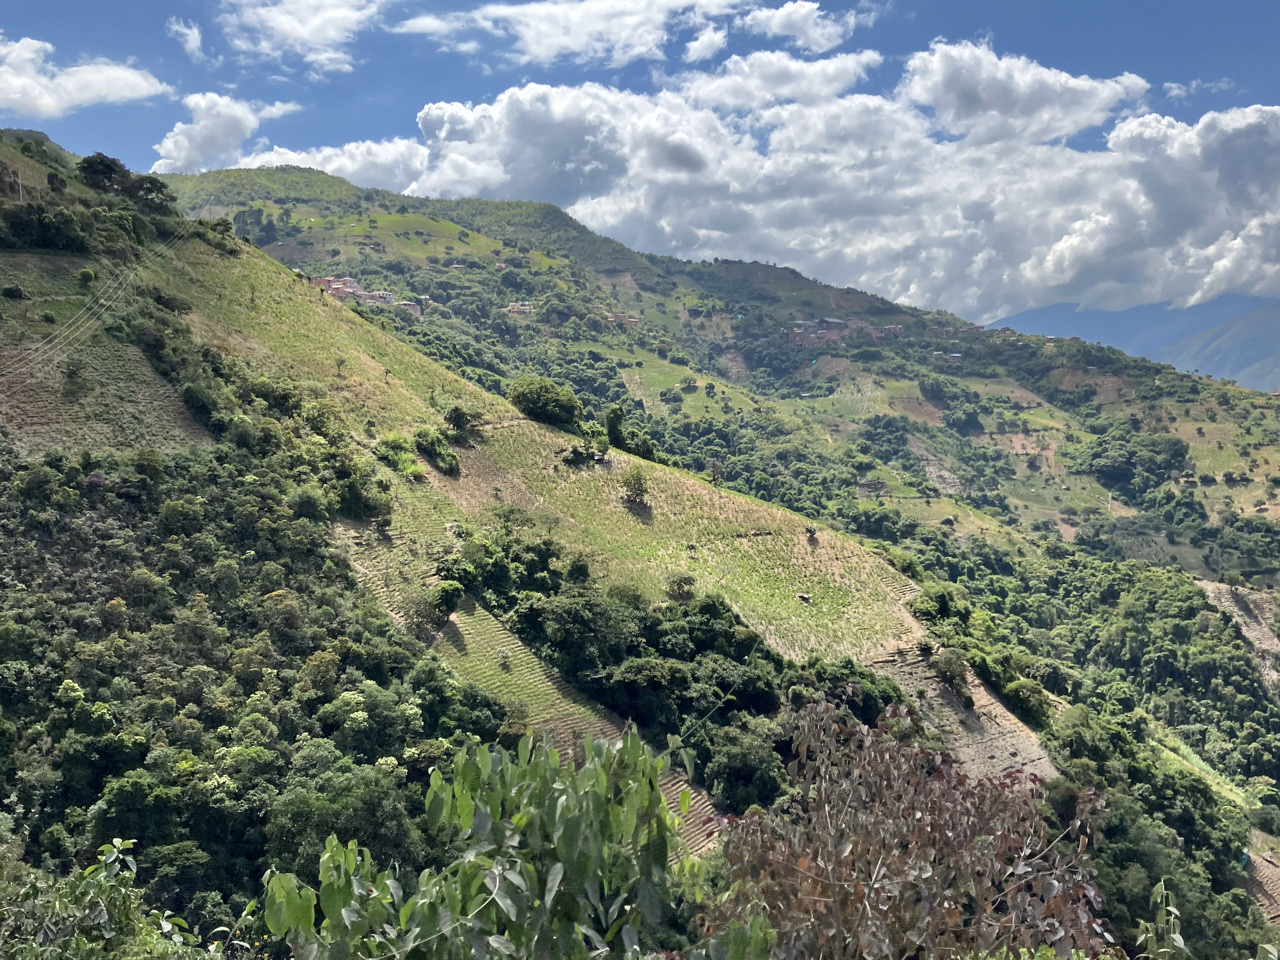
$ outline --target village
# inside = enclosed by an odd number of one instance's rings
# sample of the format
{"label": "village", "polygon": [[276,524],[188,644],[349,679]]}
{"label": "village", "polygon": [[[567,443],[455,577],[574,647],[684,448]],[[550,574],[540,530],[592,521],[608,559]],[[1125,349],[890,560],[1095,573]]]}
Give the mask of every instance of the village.
{"label": "village", "polygon": [[417,317],[422,317],[422,305],[414,300],[396,300],[393,293],[386,291],[365,291],[358,281],[349,277],[341,278],[323,277],[313,279],[311,284],[320,288],[341,302],[352,300],[362,303],[401,307]]}

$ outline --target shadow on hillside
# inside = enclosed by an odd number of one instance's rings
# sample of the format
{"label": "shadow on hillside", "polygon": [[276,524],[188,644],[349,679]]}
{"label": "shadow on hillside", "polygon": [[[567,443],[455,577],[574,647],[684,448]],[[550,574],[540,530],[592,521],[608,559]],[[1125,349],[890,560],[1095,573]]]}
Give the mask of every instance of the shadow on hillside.
{"label": "shadow on hillside", "polygon": [[466,655],[468,651],[466,640],[460,629],[451,619],[441,627],[438,632],[439,642],[446,643],[462,655]]}
{"label": "shadow on hillside", "polygon": [[645,525],[650,525],[653,521],[653,511],[651,506],[646,502],[640,502],[628,500],[623,500],[623,506],[636,520]]}

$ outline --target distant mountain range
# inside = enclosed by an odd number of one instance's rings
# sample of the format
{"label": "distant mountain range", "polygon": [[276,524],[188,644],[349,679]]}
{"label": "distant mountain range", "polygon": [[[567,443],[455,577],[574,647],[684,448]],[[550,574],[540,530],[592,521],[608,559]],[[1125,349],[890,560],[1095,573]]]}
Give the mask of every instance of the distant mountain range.
{"label": "distant mountain range", "polygon": [[1280,300],[1230,294],[1188,309],[1172,309],[1169,304],[1146,305],[1122,311],[1081,310],[1076,304],[1057,304],[1016,315],[996,323],[1027,333],[1057,336],[1076,336],[1114,346],[1130,354],[1144,356],[1186,370],[1234,380],[1246,387],[1269,392],[1280,390]]}

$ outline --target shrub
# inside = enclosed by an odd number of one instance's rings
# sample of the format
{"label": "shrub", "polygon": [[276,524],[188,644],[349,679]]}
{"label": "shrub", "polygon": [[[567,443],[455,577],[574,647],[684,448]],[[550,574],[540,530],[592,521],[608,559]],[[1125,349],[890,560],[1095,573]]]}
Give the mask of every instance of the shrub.
{"label": "shrub", "polygon": [[638,465],[634,465],[622,475],[619,481],[621,487],[624,500],[637,504],[646,504],[649,490],[648,480],[645,471]]}
{"label": "shrub", "polygon": [[445,437],[438,431],[429,427],[423,427],[414,432],[414,443],[418,453],[440,472],[449,475],[457,475],[460,471],[460,460],[456,452],[451,449]]}
{"label": "shrub", "polygon": [[954,648],[946,648],[932,658],[930,664],[940,682],[960,694],[967,693],[968,669],[968,664],[961,650]]}
{"label": "shrub", "polygon": [[1044,727],[1049,723],[1053,710],[1049,696],[1040,683],[1032,679],[1022,678],[1011,683],[1002,690],[1001,697],[1012,712],[1031,725],[1038,728]]}
{"label": "shrub", "polygon": [[[807,957],[857,957],[876,960],[913,956],[1017,956],[1020,950],[1048,946],[1094,954],[1106,945],[1089,906],[1097,900],[1084,843],[1057,844],[1040,811],[1045,791],[1015,774],[970,779],[951,762],[939,763],[934,749],[898,738],[919,728],[908,708],[892,708],[876,729],[856,725],[829,703],[818,703],[786,718],[797,759],[791,768],[798,785],[794,799],[773,811],[752,813],[729,825],[724,846],[735,893],[711,906],[709,920],[716,928],[763,914],[778,936],[772,956],[780,960]],[[1082,837],[1087,830],[1078,816],[1066,833]]]}
{"label": "shrub", "polygon": [[531,419],[561,427],[572,427],[581,415],[582,406],[571,388],[560,386],[546,377],[527,376],[516,380],[509,388],[507,398],[520,412]]}

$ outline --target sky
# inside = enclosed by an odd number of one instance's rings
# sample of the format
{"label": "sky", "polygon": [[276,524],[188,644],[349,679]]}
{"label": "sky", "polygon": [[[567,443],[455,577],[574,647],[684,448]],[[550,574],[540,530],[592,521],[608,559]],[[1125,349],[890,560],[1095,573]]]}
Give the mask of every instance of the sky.
{"label": "sky", "polygon": [[534,0],[141,0],[112,4],[65,1],[10,4],[0,11],[0,125],[40,129],[77,154],[103,150],[141,171],[172,172],[291,163],[323,169],[357,183],[425,196],[544,200],[557,203],[589,227],[643,251],[695,259],[734,258],[790,265],[821,280],[983,322],[1057,302],[1113,311],[1148,303],[1196,304],[1228,292],[1280,297],[1280,68],[1273,54],[1280,4],[1258,0],[1213,5],[1185,0]]}

